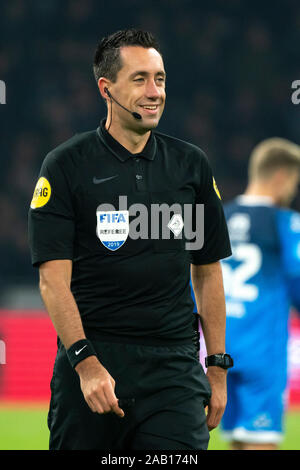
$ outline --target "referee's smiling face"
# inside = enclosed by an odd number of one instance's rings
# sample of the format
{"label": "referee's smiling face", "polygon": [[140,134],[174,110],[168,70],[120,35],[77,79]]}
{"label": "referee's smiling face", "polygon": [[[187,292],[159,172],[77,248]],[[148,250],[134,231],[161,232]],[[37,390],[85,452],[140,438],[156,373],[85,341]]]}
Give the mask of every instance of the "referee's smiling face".
{"label": "referee's smiling face", "polygon": [[159,52],[153,48],[145,48],[138,46],[128,46],[120,48],[120,55],[122,66],[118,73],[116,82],[110,82],[108,87],[112,96],[124,106],[133,112],[137,112],[142,116],[142,120],[137,120],[119,106],[113,104],[113,120],[118,119],[120,124],[124,128],[146,131],[156,127],[158,124],[164,109],[166,96],[165,89],[166,75],[162,58]]}

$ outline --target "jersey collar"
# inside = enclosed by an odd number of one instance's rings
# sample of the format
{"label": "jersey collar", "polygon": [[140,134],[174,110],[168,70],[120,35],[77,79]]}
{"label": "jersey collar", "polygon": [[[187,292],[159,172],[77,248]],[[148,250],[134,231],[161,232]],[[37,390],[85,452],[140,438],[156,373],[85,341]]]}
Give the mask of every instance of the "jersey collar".
{"label": "jersey collar", "polygon": [[145,158],[149,160],[153,160],[155,156],[157,146],[155,137],[152,131],[150,137],[147,142],[147,143],[142,152],[135,154],[131,153],[109,134],[105,128],[105,124],[106,120],[104,118],[97,129],[97,134],[104,145],[121,161],[125,161],[132,157],[139,158]]}

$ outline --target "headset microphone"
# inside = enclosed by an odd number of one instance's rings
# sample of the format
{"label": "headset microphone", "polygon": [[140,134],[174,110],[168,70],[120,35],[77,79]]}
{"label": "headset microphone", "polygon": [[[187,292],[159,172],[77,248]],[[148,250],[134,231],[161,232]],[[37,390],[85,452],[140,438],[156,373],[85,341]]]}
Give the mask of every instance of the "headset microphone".
{"label": "headset microphone", "polygon": [[105,86],[104,90],[105,92],[109,97],[112,100],[118,105],[122,108],[128,112],[137,120],[142,120],[142,116],[138,113],[137,112],[133,112],[128,109],[121,104],[113,97],[112,96],[108,89]]}

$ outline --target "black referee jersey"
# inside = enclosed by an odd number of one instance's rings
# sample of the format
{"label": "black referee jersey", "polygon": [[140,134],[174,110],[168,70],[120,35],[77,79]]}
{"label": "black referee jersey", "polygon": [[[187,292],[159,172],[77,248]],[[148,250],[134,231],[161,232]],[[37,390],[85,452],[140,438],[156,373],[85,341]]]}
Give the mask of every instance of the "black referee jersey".
{"label": "black referee jersey", "polygon": [[[230,244],[223,209],[208,161],[204,153],[196,146],[153,130],[144,149],[140,154],[132,154],[113,138],[105,129],[104,119],[96,130],[78,134],[49,153],[43,162],[29,211],[29,240],[34,267],[48,260],[70,259],[73,263],[71,289],[79,309],[86,336],[102,339],[117,339],[155,344],[170,342],[177,344],[187,343],[193,335],[193,303],[190,290],[190,264],[206,264],[215,262],[231,254]],[[201,249],[187,249],[187,239],[184,228],[184,205],[195,208],[197,204],[204,204],[204,243]],[[151,212],[153,207],[171,208],[168,218],[179,224],[180,233],[166,227],[166,219],[161,215],[156,220]],[[141,217],[138,211],[142,208],[147,211],[147,217]],[[183,216],[178,219],[178,207]]]}

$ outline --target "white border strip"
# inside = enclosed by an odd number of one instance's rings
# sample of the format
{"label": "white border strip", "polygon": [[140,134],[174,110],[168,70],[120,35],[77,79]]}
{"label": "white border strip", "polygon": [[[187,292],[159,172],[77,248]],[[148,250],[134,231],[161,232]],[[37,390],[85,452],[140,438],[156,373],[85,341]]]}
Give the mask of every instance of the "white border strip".
{"label": "white border strip", "polygon": [[263,444],[272,443],[276,444],[282,442],[283,438],[283,434],[279,432],[273,431],[249,431],[242,427],[238,427],[231,431],[227,431],[223,430],[221,432],[224,440],[229,441],[237,441],[247,443],[256,443]]}

